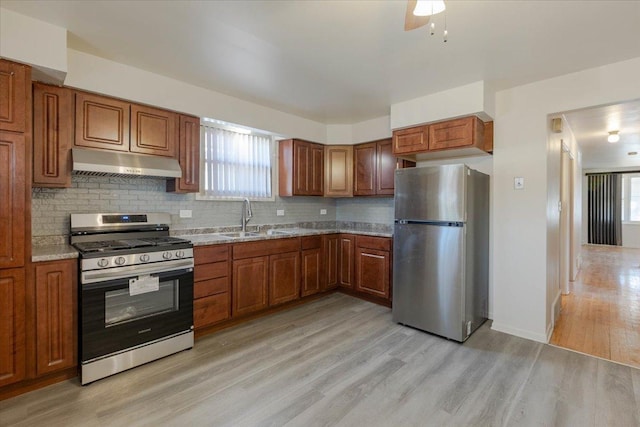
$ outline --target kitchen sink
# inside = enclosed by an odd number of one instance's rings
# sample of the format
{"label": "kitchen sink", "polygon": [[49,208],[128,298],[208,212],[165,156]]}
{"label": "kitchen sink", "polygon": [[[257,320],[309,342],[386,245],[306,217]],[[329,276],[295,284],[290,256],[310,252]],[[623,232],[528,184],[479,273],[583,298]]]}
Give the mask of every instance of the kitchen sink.
{"label": "kitchen sink", "polygon": [[238,232],[234,232],[220,233],[221,236],[223,236],[231,238],[235,238],[254,237],[259,237],[260,235],[259,233],[251,232],[244,232],[240,231]]}

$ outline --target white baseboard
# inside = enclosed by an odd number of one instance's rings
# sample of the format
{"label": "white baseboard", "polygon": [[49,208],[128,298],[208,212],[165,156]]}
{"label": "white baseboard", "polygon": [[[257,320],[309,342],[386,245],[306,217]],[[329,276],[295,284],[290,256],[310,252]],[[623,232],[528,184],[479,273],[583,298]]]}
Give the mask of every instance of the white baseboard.
{"label": "white baseboard", "polygon": [[547,332],[537,333],[532,331],[515,328],[508,325],[503,324],[494,320],[492,324],[492,329],[501,332],[516,336],[527,339],[543,343],[548,343]]}

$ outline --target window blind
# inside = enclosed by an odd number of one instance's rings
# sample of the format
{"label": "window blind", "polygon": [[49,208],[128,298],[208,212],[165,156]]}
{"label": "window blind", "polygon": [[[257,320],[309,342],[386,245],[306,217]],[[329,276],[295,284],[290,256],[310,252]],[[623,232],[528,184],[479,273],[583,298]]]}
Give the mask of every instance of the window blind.
{"label": "window blind", "polygon": [[263,135],[244,133],[217,127],[202,125],[201,130],[201,140],[204,146],[204,160],[203,165],[204,189],[203,193],[208,196],[224,198],[238,198],[242,197],[257,198],[270,198],[272,193],[271,137]]}

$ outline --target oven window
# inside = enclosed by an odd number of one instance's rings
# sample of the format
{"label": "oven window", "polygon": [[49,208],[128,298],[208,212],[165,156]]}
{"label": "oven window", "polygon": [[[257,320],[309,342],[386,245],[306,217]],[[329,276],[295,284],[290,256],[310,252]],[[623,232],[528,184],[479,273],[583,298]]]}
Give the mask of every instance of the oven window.
{"label": "oven window", "polygon": [[179,310],[179,280],[165,281],[159,283],[159,290],[138,295],[130,296],[128,288],[105,292],[105,326],[107,327],[142,318]]}

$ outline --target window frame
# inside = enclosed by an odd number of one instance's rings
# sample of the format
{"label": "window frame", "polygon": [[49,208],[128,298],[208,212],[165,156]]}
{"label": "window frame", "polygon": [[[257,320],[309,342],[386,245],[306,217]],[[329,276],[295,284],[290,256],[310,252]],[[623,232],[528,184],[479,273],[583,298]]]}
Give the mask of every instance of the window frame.
{"label": "window frame", "polygon": [[622,189],[623,191],[621,195],[622,208],[621,210],[623,219],[621,224],[636,225],[640,225],[640,220],[631,220],[630,217],[631,210],[630,206],[631,178],[640,178],[640,173],[626,173],[622,175]]}
{"label": "window frame", "polygon": [[269,148],[271,164],[271,197],[241,196],[215,196],[206,194],[205,181],[205,142],[201,140],[200,147],[200,174],[199,179],[200,187],[200,191],[195,194],[195,199],[201,201],[241,201],[247,198],[251,201],[260,202],[276,201],[276,193],[278,186],[277,180],[278,176],[277,172],[278,164],[276,135],[266,132],[239,125],[232,124],[213,119],[203,118],[200,124],[201,126],[218,128],[224,130],[236,132],[246,132],[255,135],[267,138],[269,139]]}

